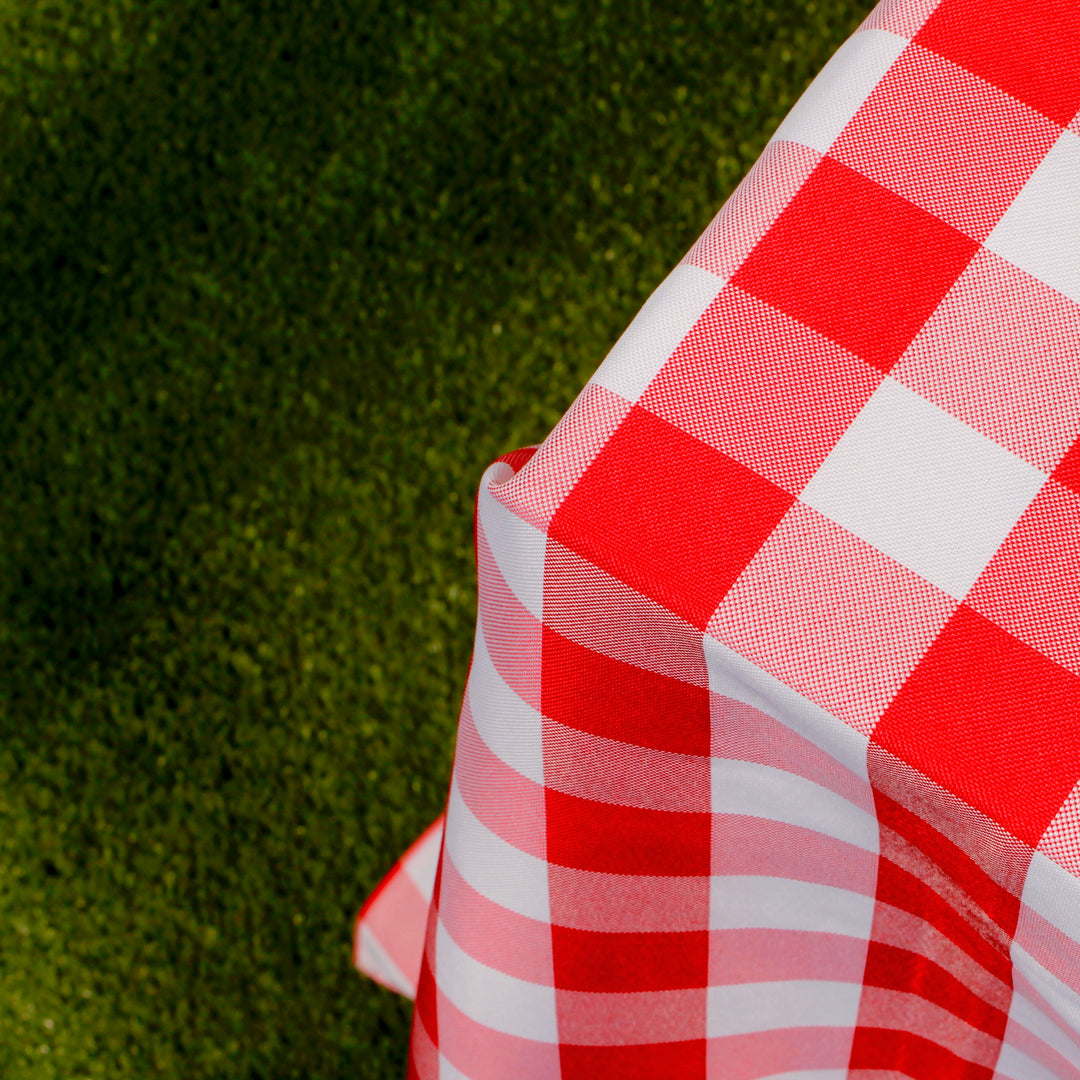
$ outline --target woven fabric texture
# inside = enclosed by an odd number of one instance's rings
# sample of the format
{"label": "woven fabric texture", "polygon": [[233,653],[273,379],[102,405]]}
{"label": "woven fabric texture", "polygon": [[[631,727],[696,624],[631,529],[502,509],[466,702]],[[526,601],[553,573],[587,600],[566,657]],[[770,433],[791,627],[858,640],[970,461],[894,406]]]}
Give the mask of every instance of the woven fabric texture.
{"label": "woven fabric texture", "polygon": [[409,1069],[412,1080],[753,1080],[757,1078],[1080,1079],[1080,167],[1080,4],[1066,0],[884,0],[824,68],[704,234],[656,291],[542,446],[498,461],[482,477],[477,506],[478,622],[418,980]]}

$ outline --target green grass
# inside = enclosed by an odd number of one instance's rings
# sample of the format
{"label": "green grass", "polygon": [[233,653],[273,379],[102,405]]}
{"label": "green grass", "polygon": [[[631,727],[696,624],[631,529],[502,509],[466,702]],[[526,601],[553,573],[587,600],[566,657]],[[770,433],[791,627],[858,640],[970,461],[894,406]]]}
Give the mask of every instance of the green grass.
{"label": "green grass", "polygon": [[443,802],[474,617],[471,515],[476,482],[493,456],[542,439],[652,290],[700,233],[805,85],[870,7],[845,0],[531,4],[369,1],[7,3],[0,12],[0,1027],[0,1074],[7,1080],[401,1077],[411,1008],[350,969],[351,919],[366,893]]}

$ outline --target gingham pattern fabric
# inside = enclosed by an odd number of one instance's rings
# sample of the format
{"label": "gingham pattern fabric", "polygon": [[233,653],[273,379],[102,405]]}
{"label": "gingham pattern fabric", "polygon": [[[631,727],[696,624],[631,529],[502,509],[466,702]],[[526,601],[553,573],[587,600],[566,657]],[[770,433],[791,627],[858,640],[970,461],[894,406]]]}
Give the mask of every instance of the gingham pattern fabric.
{"label": "gingham pattern fabric", "polygon": [[1080,3],[1066,0],[884,0],[823,70],[704,234],[658,289],[540,448],[494,464],[480,482],[476,526],[479,614],[416,999],[408,1076],[422,1080],[644,1080],[1080,1078],[1080,92]]}
{"label": "gingham pattern fabric", "polygon": [[353,961],[358,970],[390,989],[411,999],[415,999],[424,944],[424,936],[443,834],[444,816],[440,816],[407,850],[360,909],[354,922],[353,943]]}

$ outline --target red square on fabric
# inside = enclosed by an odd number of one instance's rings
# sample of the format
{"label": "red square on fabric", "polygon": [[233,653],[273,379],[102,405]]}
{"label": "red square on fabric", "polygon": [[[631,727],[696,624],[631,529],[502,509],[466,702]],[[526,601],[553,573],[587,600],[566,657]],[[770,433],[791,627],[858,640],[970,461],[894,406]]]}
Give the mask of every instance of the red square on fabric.
{"label": "red square on fabric", "polygon": [[956,905],[938,891],[943,876],[925,859],[919,861],[923,864],[910,868],[896,864],[886,851],[878,866],[877,903],[905,912],[934,929],[945,939],[960,949],[1000,980],[1008,980],[1010,965],[1008,953],[998,949],[997,942],[985,935],[986,926],[973,922],[963,903]]}
{"label": "red square on fabric", "polygon": [[698,988],[708,986],[709,931],[621,933],[601,933],[552,925],[552,936],[555,986],[560,989],[599,992],[631,992]]}
{"label": "red square on fabric", "polygon": [[[986,1002],[963,981],[919,951],[916,942],[910,950],[887,944],[871,941],[868,948],[863,982],[866,987],[876,987],[893,992],[907,993],[925,1000],[957,1017],[972,1027],[995,1038],[1002,1038],[1007,1022],[1007,1013]],[[873,1017],[864,1015],[859,1018],[864,1026],[873,1023]]]}
{"label": "red square on fabric", "polygon": [[1066,126],[1080,107],[1080,18],[1075,0],[1028,0],[1022,4],[1013,0],[943,0],[917,34],[915,42],[946,57],[1046,115],[1060,125]]}
{"label": "red square on fabric", "polygon": [[865,101],[828,153],[978,241],[985,239],[1060,134],[1060,128],[1037,111],[931,51],[913,45],[904,52]]}
{"label": "red square on fabric", "polygon": [[[910,1031],[860,1024],[854,1031],[849,1068],[857,1076],[871,1075],[878,1070],[886,1077],[946,1078],[961,1080],[994,1080],[994,1068],[984,1063],[974,1063],[965,1057],[961,1057],[940,1042],[938,1035],[929,1024],[922,1025],[931,1030],[936,1037],[928,1038]],[[894,1068],[897,1062],[903,1062],[904,1071],[900,1073]],[[917,1006],[910,1006],[913,1013]]]}
{"label": "red square on fabric", "polygon": [[792,496],[738,462],[636,405],[555,513],[548,535],[702,629],[718,602],[793,501]]}
{"label": "red square on fabric", "polygon": [[886,374],[970,260],[978,244],[895,193],[826,156],[733,278],[733,283],[824,334]]}
{"label": "red square on fabric", "polygon": [[1077,626],[1077,612],[1080,608],[1080,494],[1052,480],[1039,492],[965,599],[969,606],[1080,677],[1080,630]]}
{"label": "red square on fabric", "polygon": [[893,700],[873,732],[873,740],[1008,829],[1016,837],[1034,846],[1080,777],[1080,679],[962,603]]}
{"label": "red square on fabric", "polygon": [[706,1039],[681,1042],[618,1046],[560,1046],[561,1080],[600,1080],[604,1078],[617,1078],[621,1080],[706,1080]]}
{"label": "red square on fabric", "polygon": [[426,948],[422,957],[420,974],[418,978],[414,1012],[414,1024],[419,1023],[423,1025],[429,1038],[437,1045],[438,1037],[437,986],[435,976],[430,964]]}
{"label": "red square on fabric", "polygon": [[1058,464],[1052,475],[1053,480],[1080,495],[1080,439],[1076,439]]}
{"label": "red square on fabric", "polygon": [[640,399],[644,407],[737,460],[791,493],[800,492],[881,380],[881,374],[832,341],[731,284],[724,289],[685,338]]}
{"label": "red square on fabric", "polygon": [[599,654],[543,626],[541,707],[544,715],[564,725],[607,738],[677,753],[707,755],[710,751],[710,711],[709,690]]}
{"label": "red square on fabric", "polygon": [[547,857],[550,863],[572,868],[608,873],[647,876],[707,876],[710,872],[711,814],[702,812],[677,812],[621,806],[572,796],[548,788],[546,794],[548,837]]}

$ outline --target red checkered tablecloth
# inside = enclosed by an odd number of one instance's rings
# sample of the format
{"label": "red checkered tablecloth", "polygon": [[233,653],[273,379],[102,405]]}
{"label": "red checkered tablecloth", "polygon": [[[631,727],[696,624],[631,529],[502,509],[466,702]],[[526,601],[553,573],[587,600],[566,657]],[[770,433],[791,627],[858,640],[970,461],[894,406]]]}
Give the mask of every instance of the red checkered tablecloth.
{"label": "red checkered tablecloth", "polygon": [[1080,186],[1080,4],[1075,0],[884,0],[819,74],[715,220],[646,304],[543,445],[499,460],[483,474],[477,502],[478,621],[445,820],[427,834],[406,904],[388,882],[357,921],[357,965],[416,998],[409,1076],[418,1080],[1080,1079]]}

